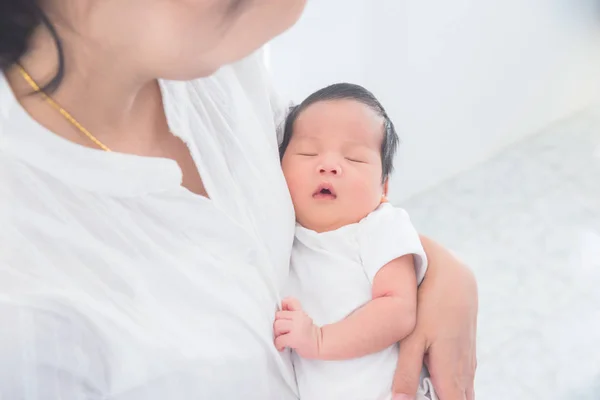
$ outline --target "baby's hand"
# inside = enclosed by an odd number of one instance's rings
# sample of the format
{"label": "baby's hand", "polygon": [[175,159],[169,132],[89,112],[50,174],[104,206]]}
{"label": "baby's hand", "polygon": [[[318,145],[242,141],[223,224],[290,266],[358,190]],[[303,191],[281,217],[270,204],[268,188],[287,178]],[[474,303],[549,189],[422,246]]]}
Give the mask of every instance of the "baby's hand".
{"label": "baby's hand", "polygon": [[275,346],[279,351],[283,351],[286,347],[294,349],[298,355],[304,358],[311,359],[318,358],[321,341],[321,329],[313,323],[312,319],[303,311],[300,303],[297,299],[291,298],[287,298],[282,301],[282,311],[277,312],[274,324]]}

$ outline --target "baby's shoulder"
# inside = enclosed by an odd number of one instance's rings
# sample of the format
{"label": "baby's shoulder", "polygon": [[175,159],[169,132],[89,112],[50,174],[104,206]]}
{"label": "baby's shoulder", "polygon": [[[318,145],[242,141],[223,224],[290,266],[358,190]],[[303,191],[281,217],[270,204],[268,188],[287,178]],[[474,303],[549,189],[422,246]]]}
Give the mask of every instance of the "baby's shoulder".
{"label": "baby's shoulder", "polygon": [[408,213],[403,209],[399,207],[396,207],[388,203],[383,203],[366,217],[359,223],[361,233],[373,233],[372,230],[397,229],[407,226],[412,226],[412,224]]}

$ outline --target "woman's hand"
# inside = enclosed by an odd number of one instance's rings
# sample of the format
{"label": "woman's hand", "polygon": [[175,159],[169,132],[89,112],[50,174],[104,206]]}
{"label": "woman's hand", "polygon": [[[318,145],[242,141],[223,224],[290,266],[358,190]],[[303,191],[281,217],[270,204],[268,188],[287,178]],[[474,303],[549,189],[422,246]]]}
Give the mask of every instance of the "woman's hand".
{"label": "woman's hand", "polygon": [[476,366],[476,333],[478,302],[477,287],[473,274],[454,257],[449,251],[430,239],[421,236],[422,244],[426,253],[429,264],[426,276],[418,292],[417,324],[414,332],[401,342],[398,366],[394,379],[393,390],[397,395],[394,399],[413,399],[418,388],[423,359],[429,370],[433,384],[438,396],[442,400],[474,400],[474,378]]}

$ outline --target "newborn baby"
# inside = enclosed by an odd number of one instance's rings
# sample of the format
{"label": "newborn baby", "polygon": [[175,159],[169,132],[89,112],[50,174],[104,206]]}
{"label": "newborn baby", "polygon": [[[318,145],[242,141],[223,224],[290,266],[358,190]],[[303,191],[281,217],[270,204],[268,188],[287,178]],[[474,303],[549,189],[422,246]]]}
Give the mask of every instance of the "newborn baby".
{"label": "newborn baby", "polygon": [[[389,204],[386,200],[389,178],[398,141],[394,127],[380,103],[369,91],[357,85],[336,84],[314,93],[291,111],[286,121],[281,149],[282,166],[296,211],[297,227],[291,262],[290,279],[285,299],[274,323],[275,345],[280,350],[291,348],[301,400],[383,400],[391,398],[393,377],[398,357],[398,342],[413,331],[416,321],[417,286],[423,278],[428,263],[418,236],[406,212]],[[436,399],[429,381],[426,377],[419,388],[419,399]]]}

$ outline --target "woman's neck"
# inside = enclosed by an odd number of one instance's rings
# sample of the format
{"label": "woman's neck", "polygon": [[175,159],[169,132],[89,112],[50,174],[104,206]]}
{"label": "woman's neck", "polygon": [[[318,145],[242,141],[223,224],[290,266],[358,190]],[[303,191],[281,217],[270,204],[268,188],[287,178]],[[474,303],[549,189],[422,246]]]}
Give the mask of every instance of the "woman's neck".
{"label": "woman's neck", "polygon": [[[101,49],[78,50],[72,47],[87,48],[81,45],[67,48],[65,63],[65,75],[59,87],[49,95],[100,141],[112,149],[143,155],[155,155],[156,143],[160,142],[168,132],[159,86],[155,79],[136,74],[125,62],[127,57],[102,53]],[[80,144],[92,147],[96,146],[39,96],[30,96],[32,90],[16,68],[7,70],[7,77],[18,99],[29,113],[40,123],[56,133]],[[57,69],[58,59],[56,49],[50,37],[45,33],[39,33],[35,39],[32,51],[21,60],[21,64],[40,86],[45,85],[54,75]],[[68,44],[76,44],[73,40]]]}

